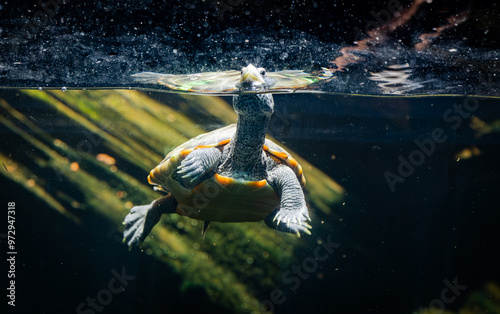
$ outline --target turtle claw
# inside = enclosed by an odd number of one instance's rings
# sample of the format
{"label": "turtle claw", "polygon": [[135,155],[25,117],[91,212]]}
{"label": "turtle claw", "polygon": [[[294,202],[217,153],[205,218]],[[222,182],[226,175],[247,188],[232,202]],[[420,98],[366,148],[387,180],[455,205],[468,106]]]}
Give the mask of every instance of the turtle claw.
{"label": "turtle claw", "polygon": [[307,211],[305,212],[303,212],[304,219],[305,218],[307,219],[305,220],[312,221]]}
{"label": "turtle claw", "polygon": [[[266,224],[270,227],[281,231],[296,234],[300,237],[301,232],[302,233],[310,235],[312,233],[308,230],[313,228],[305,221],[310,220],[308,213],[307,212],[307,208],[308,207],[304,206],[298,210],[294,209],[281,209],[277,210],[268,216],[265,220]],[[285,224],[280,224],[281,222],[285,222]]]}
{"label": "turtle claw", "polygon": [[[183,176],[180,178],[188,180],[190,177],[189,174],[187,174]],[[190,180],[189,181],[189,183],[192,183],[200,177],[198,176],[194,178],[193,178]]]}
{"label": "turtle claw", "polygon": [[177,168],[177,174],[181,175],[181,177],[184,181],[184,184],[188,186],[196,186],[199,182],[202,177],[212,170],[219,160],[221,153],[217,148],[199,148],[201,149],[196,149],[190,153],[186,157]]}
{"label": "turtle claw", "polygon": [[204,170],[199,163],[199,162],[194,161],[190,163],[185,163],[183,162],[187,160],[186,158],[181,164],[177,169],[178,169],[177,173],[181,175],[182,175],[181,178],[186,180],[190,183],[194,182],[196,180],[204,174]]}

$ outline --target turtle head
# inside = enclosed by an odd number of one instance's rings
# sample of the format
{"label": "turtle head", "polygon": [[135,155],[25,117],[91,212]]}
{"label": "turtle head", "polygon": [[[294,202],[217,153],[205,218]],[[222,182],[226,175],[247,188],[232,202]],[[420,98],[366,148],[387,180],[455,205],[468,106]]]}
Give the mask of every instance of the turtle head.
{"label": "turtle head", "polygon": [[267,77],[265,68],[258,68],[250,64],[247,66],[242,68],[241,72],[241,76],[240,80],[236,86],[240,91],[245,92],[260,92],[264,91],[271,86],[274,80]]}
{"label": "turtle head", "polygon": [[250,63],[247,67],[243,67],[241,71],[241,78],[237,86],[242,92],[251,92],[233,96],[233,108],[238,115],[247,118],[259,120],[259,117],[266,116],[266,119],[270,118],[274,110],[274,103],[272,94],[266,93],[258,93],[265,91],[268,87],[272,85],[273,80],[267,77],[265,69],[261,68],[257,68]]}

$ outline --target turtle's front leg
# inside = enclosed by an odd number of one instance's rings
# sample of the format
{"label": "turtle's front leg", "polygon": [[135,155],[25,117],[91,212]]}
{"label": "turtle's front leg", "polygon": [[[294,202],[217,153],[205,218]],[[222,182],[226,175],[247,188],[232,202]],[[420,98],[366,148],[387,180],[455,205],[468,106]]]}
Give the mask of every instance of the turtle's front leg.
{"label": "turtle's front leg", "polygon": [[297,234],[300,238],[300,233],[312,234],[309,229],[313,228],[305,221],[310,220],[302,188],[293,170],[287,166],[281,165],[272,170],[268,174],[268,182],[273,186],[280,196],[280,208],[269,215],[265,220],[266,224],[270,227],[280,231]]}
{"label": "turtle's front leg", "polygon": [[213,148],[199,148],[194,150],[183,160],[178,168],[178,172],[183,180],[184,184],[190,187],[195,186],[201,181],[202,177],[213,169],[219,162],[222,154],[220,150],[212,147]]}
{"label": "turtle's front leg", "polygon": [[130,248],[134,245],[140,245],[151,231],[154,226],[159,222],[160,218],[163,213],[176,213],[177,201],[171,194],[165,196],[154,201],[148,205],[134,206],[124,220],[123,224],[125,228],[124,231],[124,238],[123,240]]}

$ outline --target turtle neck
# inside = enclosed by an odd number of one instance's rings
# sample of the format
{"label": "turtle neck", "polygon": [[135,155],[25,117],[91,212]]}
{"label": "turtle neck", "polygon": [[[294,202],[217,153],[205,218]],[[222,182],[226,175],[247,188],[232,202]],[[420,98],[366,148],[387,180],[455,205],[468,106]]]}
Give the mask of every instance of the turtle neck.
{"label": "turtle neck", "polygon": [[[262,157],[264,144],[268,126],[272,113],[272,108],[266,112],[262,112],[250,110],[243,113],[237,110],[238,118],[236,130],[229,144],[229,149],[227,157],[222,166],[223,171],[235,177],[240,176],[255,180],[265,178],[265,165]],[[246,95],[239,95],[233,97],[241,97],[239,101],[249,100],[256,101],[256,99]],[[242,100],[243,97],[249,97],[249,99]]]}
{"label": "turtle neck", "polygon": [[269,123],[270,117],[264,115],[256,117],[248,117],[240,115],[239,114],[236,131],[232,139],[232,146],[231,155],[233,162],[233,170],[238,171],[245,171],[249,165],[254,165],[258,163],[261,158],[267,130]]}

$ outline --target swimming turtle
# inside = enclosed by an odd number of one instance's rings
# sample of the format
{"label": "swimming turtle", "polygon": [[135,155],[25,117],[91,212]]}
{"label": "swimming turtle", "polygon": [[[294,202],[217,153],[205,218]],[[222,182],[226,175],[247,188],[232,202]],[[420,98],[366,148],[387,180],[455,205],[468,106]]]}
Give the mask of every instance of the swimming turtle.
{"label": "swimming turtle", "polygon": [[311,226],[306,222],[310,219],[303,191],[306,180],[301,167],[293,157],[277,144],[266,138],[266,132],[274,107],[273,97],[271,93],[262,93],[270,88],[275,81],[267,76],[264,68],[257,68],[251,64],[242,68],[239,81],[235,85],[241,93],[233,96],[233,107],[238,116],[237,123],[197,136],[171,151],[160,164],[149,173],[148,180],[158,190],[168,193],[148,205],[134,206],[124,220],[124,240],[129,246],[140,245],[158,221],[161,215],[174,213],[205,221],[203,231],[204,235],[210,221],[225,222],[251,222],[264,220],[269,227],[285,232],[297,234],[310,234]]}
{"label": "swimming turtle", "polygon": [[[242,89],[239,85],[241,77],[241,71],[230,70],[229,71],[213,72],[206,72],[190,74],[166,74],[150,72],[142,72],[133,75],[135,81],[145,84],[160,84],[178,92],[187,92],[193,94],[231,94],[248,93],[249,90]],[[334,78],[333,73],[326,68],[322,68],[316,76],[301,70],[285,70],[266,73],[266,79],[267,85],[258,92],[277,93],[287,93],[299,91],[313,91],[311,87],[318,86],[313,84],[321,82],[328,82]]]}

